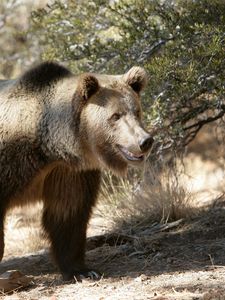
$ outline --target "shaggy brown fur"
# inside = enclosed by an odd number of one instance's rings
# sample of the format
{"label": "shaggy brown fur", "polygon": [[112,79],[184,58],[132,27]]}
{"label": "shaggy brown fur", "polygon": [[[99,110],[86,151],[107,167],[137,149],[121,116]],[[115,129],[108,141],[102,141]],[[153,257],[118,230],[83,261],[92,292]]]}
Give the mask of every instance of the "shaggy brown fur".
{"label": "shaggy brown fur", "polygon": [[147,157],[153,141],[152,137],[142,127],[139,93],[146,84],[146,75],[143,69],[134,67],[124,75],[111,76],[113,75],[83,74],[77,77],[60,65],[46,62],[28,71],[17,80],[0,81],[0,254],[1,260],[4,252],[4,219],[8,209],[15,206],[42,200],[44,205],[43,214],[43,227],[51,243],[52,250],[56,261],[65,279],[82,276],[99,277],[98,273],[86,267],[84,259],[86,234],[87,225],[98,194],[102,169],[109,169],[120,175],[126,172],[128,164],[141,165]]}

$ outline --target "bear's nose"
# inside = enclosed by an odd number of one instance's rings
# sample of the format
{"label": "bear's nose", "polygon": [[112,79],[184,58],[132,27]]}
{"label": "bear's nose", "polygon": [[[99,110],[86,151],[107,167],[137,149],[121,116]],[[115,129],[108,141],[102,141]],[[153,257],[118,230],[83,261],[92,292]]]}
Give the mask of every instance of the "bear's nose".
{"label": "bear's nose", "polygon": [[151,148],[154,141],[153,137],[152,137],[149,135],[146,136],[140,140],[139,146],[142,152],[147,152]]}

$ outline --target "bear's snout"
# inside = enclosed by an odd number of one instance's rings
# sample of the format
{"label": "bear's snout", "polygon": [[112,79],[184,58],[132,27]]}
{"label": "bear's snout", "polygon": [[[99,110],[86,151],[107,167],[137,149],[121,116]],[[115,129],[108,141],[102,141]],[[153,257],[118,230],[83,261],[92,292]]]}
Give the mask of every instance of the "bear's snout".
{"label": "bear's snout", "polygon": [[142,152],[146,152],[150,150],[152,146],[154,141],[153,137],[149,134],[144,137],[145,138],[140,139],[139,144],[139,146]]}

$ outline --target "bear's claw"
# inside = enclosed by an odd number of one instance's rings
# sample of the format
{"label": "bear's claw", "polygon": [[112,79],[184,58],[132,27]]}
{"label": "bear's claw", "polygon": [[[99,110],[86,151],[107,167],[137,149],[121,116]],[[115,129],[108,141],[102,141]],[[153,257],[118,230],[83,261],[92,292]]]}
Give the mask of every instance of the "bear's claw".
{"label": "bear's claw", "polygon": [[102,276],[102,275],[99,271],[88,269],[83,269],[85,270],[81,270],[73,272],[73,274],[63,274],[63,279],[67,281],[74,279],[77,282],[81,282],[86,278],[90,278],[92,280],[100,280]]}

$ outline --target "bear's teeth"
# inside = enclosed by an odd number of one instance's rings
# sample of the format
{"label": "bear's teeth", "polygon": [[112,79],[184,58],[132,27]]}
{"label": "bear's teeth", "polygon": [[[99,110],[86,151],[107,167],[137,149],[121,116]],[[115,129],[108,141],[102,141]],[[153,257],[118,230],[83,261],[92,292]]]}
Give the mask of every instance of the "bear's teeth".
{"label": "bear's teeth", "polygon": [[136,155],[130,152],[126,149],[124,149],[126,153],[130,156],[134,158],[141,158],[144,156],[142,155]]}

